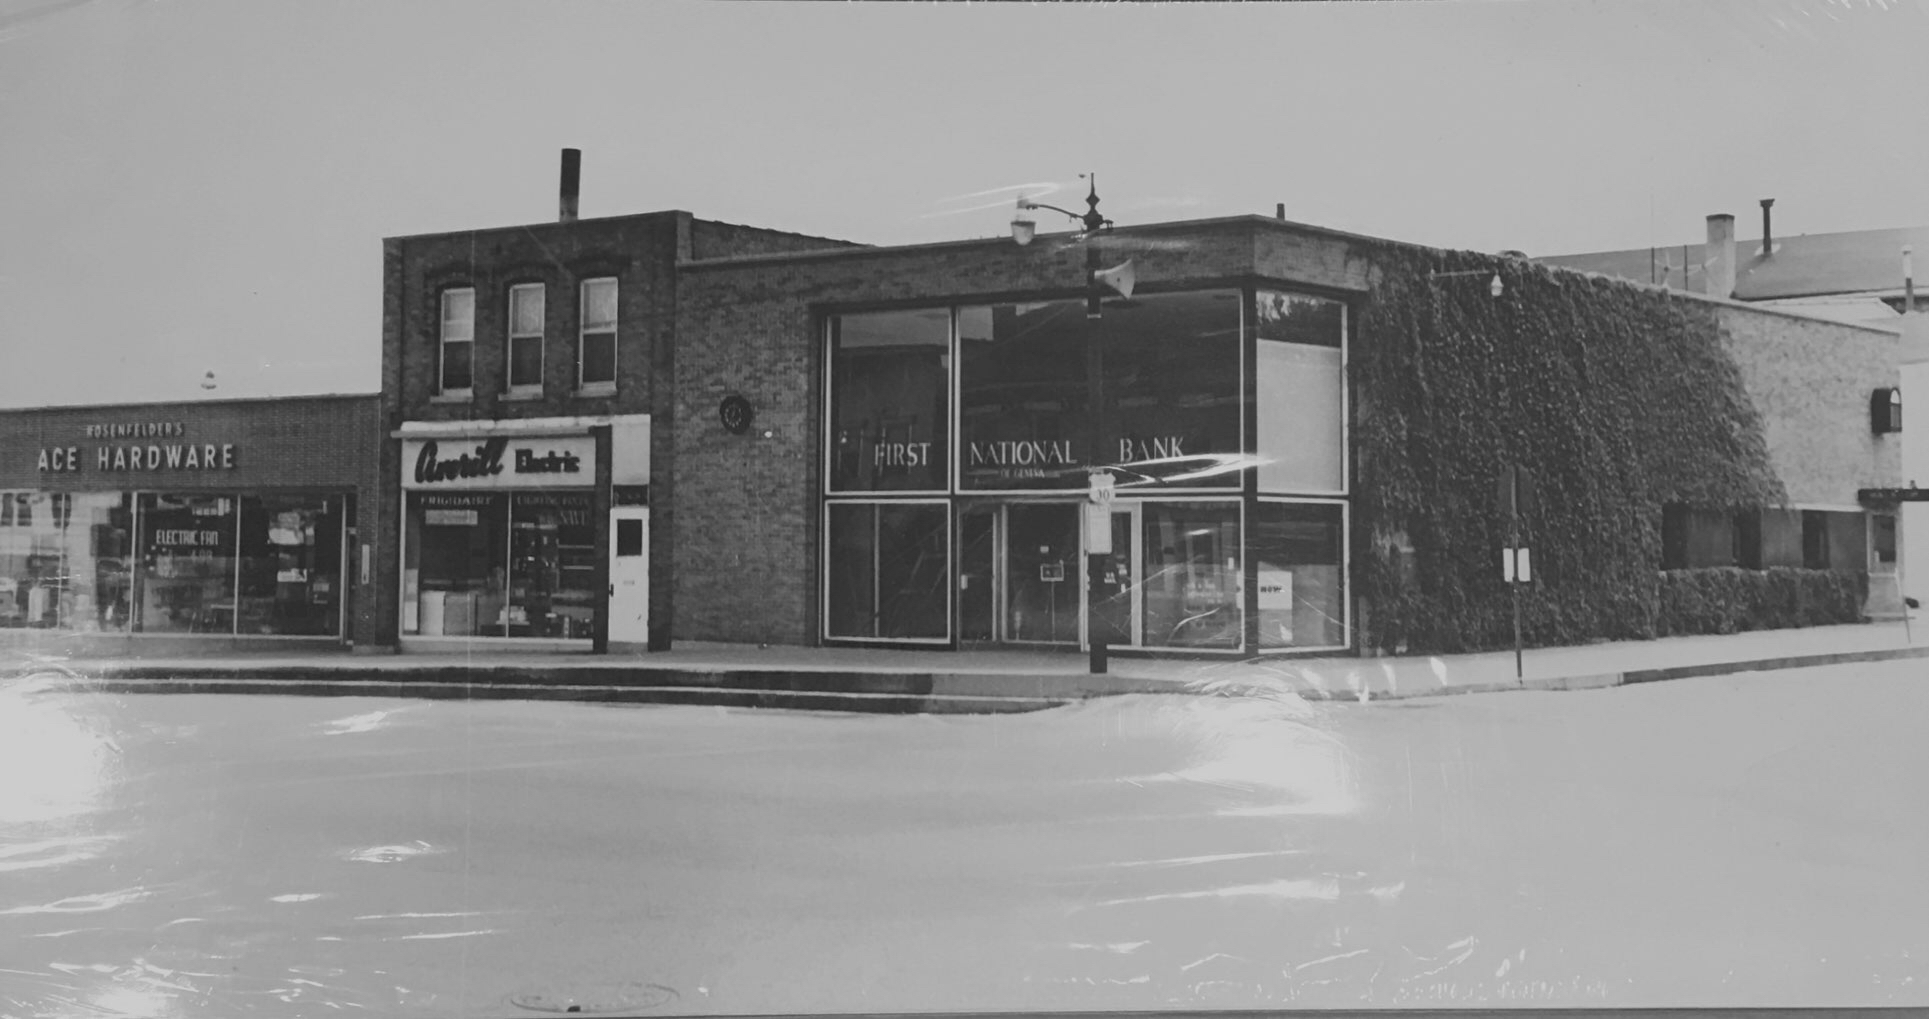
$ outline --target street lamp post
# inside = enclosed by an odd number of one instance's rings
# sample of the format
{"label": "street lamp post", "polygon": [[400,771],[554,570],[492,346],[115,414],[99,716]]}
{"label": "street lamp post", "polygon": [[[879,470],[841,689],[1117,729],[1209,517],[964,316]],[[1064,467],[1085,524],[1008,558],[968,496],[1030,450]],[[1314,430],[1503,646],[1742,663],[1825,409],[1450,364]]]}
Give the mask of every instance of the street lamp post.
{"label": "street lamp post", "polygon": [[1086,243],[1086,360],[1090,429],[1090,449],[1094,464],[1089,468],[1086,513],[1087,550],[1086,563],[1086,630],[1092,675],[1108,672],[1108,641],[1100,623],[1097,607],[1104,596],[1105,563],[1112,556],[1110,511],[1115,478],[1108,468],[1100,465],[1106,437],[1103,382],[1103,353],[1095,323],[1101,316],[1100,268],[1102,260],[1096,238],[1113,223],[1098,212],[1095,175],[1090,173],[1086,212],[1080,213],[1020,197],[1011,227],[1014,241],[1021,247],[1029,244],[1035,235],[1035,225],[1023,213],[1042,208],[1066,215],[1084,227],[1078,238]]}

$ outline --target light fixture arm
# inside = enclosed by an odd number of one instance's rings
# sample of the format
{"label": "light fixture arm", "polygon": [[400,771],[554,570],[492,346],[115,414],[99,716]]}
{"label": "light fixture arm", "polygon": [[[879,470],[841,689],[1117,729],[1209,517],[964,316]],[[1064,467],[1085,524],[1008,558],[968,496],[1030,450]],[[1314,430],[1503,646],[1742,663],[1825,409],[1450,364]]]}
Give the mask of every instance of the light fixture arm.
{"label": "light fixture arm", "polygon": [[1113,223],[1098,212],[1099,199],[1096,193],[1095,173],[1089,175],[1090,185],[1087,200],[1088,210],[1082,214],[1049,204],[1036,202],[1022,197],[1017,200],[1017,205],[1020,210],[1046,209],[1060,213],[1083,225],[1085,232],[1090,233],[1111,227]]}

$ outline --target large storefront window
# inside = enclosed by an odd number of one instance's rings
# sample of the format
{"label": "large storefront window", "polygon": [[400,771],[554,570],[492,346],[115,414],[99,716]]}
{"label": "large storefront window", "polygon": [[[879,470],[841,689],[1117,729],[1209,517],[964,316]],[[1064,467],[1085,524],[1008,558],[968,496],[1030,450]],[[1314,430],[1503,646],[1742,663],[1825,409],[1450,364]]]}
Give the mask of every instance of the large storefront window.
{"label": "large storefront window", "polygon": [[410,494],[404,583],[405,633],[431,636],[501,633],[500,626],[491,627],[506,602],[507,495],[499,493]]}
{"label": "large storefront window", "polygon": [[135,579],[140,613],[137,628],[144,633],[233,634],[236,581],[236,498],[226,495],[183,495],[143,492],[139,497],[139,575]]}
{"label": "large storefront window", "polygon": [[1346,638],[1343,569],[1343,506],[1331,503],[1294,503],[1261,501],[1253,524],[1251,552],[1256,558],[1258,575],[1257,607],[1260,648],[1320,648],[1345,646]]}
{"label": "large storefront window", "polygon": [[843,315],[831,320],[831,372],[830,487],[835,491],[942,491],[948,489],[950,316],[947,309]]}
{"label": "large storefront window", "polygon": [[239,634],[338,635],[340,631],[341,565],[344,502],[341,498],[306,495],[241,496],[240,502]]}
{"label": "large storefront window", "polygon": [[404,633],[422,636],[481,636],[589,639],[594,614],[595,536],[589,492],[465,492],[457,493],[409,493],[404,581]]}
{"label": "large storefront window", "polygon": [[1344,305],[1332,300],[1280,292],[1259,291],[1256,304],[1256,369],[1258,482],[1262,492],[1339,493],[1346,488],[1345,466],[1346,452],[1343,354]]}
{"label": "large storefront window", "polygon": [[592,505],[589,492],[514,493],[510,499],[510,587],[505,619],[506,635],[561,638],[587,638],[591,636],[596,568],[595,532],[591,522]]}
{"label": "large storefront window", "polygon": [[1144,561],[1142,591],[1144,644],[1154,647],[1201,648],[1236,648],[1243,642],[1243,615],[1240,599],[1242,566],[1238,504],[1227,502],[1206,503],[1147,503],[1142,510]]}
{"label": "large storefront window", "polygon": [[[1137,464],[1145,474],[1191,487],[1236,486],[1237,471],[1206,472],[1195,458],[1240,452],[1240,295],[1235,290],[1153,295],[1107,305],[1102,319],[1086,319],[1084,302],[1075,300],[960,308],[960,478],[965,490],[1084,488],[1090,465]],[[1095,345],[1102,370],[1093,376],[1090,345]]]}
{"label": "large storefront window", "polygon": [[838,639],[947,640],[949,635],[949,512],[944,503],[875,503],[837,502],[827,504],[827,636]]}
{"label": "large storefront window", "polygon": [[132,621],[128,551],[131,546],[132,498],[122,493],[57,493],[17,492],[0,494],[0,628],[31,628],[91,632],[126,632]]}

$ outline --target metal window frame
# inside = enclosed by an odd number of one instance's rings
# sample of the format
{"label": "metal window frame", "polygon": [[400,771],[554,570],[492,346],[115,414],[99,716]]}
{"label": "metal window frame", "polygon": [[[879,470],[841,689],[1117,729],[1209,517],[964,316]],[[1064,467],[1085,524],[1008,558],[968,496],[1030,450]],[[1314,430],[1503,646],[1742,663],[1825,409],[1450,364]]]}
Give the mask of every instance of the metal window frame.
{"label": "metal window frame", "polygon": [[[819,558],[819,633],[825,642],[946,648],[956,645],[956,587],[955,510],[950,497],[881,498],[869,497],[824,499],[820,513]],[[877,508],[891,505],[933,505],[943,507],[945,514],[946,581],[945,634],[941,637],[874,637],[832,635],[830,625],[829,589],[831,529],[829,517],[835,506],[864,506],[871,509],[873,534],[871,572],[874,614],[878,598],[877,585]]]}
{"label": "metal window frame", "polygon": [[[1354,588],[1352,571],[1351,504],[1347,498],[1314,496],[1307,497],[1262,495],[1255,501],[1260,505],[1271,503],[1302,505],[1336,505],[1340,507],[1342,643],[1335,645],[1297,645],[1275,648],[1257,647],[1253,650],[1260,655],[1300,654],[1351,650],[1355,644],[1354,617]],[[1250,536],[1246,540],[1250,546]]]}

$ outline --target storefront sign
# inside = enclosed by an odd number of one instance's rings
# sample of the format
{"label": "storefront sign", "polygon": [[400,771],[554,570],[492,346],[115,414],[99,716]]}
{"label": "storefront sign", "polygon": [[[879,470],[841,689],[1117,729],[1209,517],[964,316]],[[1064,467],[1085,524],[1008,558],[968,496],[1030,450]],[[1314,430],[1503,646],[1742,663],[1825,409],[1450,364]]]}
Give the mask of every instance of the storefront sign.
{"label": "storefront sign", "polygon": [[236,467],[236,447],[233,443],[215,444],[169,443],[99,446],[87,451],[75,446],[41,448],[38,453],[37,470],[47,473],[79,473],[90,461],[96,471],[231,470]]}
{"label": "storefront sign", "polygon": [[[966,443],[965,473],[978,480],[1063,477],[1067,486],[1084,484],[1085,475],[1075,470],[1063,470],[1080,466],[1085,462],[1071,440],[999,440]],[[1124,465],[1179,458],[1193,455],[1187,448],[1188,437],[1177,435],[1122,437],[1116,440],[1116,456],[1111,465]]]}
{"label": "storefront sign", "polygon": [[588,435],[548,438],[421,439],[404,441],[404,487],[412,489],[490,489],[589,486],[594,480],[595,440]]}

